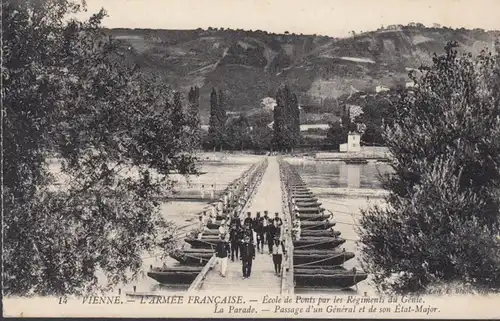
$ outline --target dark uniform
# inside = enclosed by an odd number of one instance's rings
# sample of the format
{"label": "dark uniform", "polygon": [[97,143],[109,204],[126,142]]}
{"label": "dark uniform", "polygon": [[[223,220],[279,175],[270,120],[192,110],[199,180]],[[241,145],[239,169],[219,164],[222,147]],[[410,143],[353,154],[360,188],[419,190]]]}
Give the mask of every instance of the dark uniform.
{"label": "dark uniform", "polygon": [[244,221],[244,225],[247,226],[249,223],[251,227],[253,221],[251,217],[251,213],[249,212],[248,211],[247,216]]}
{"label": "dark uniform", "polygon": [[273,246],[275,236],[276,236],[278,228],[273,224],[270,224],[268,227],[267,239],[269,252],[271,255]]}
{"label": "dark uniform", "polygon": [[239,228],[237,234],[237,238],[238,242],[237,242],[239,249],[240,254],[240,258],[241,260],[242,250],[242,244],[245,235],[245,231],[244,228]]}
{"label": "dark uniform", "polygon": [[255,248],[253,244],[249,239],[247,236],[242,244],[241,250],[242,266],[243,279],[244,278],[249,278],[251,274],[252,263],[255,258]]}
{"label": "dark uniform", "polygon": [[260,213],[257,213],[257,216],[254,221],[254,231],[256,232],[257,242],[257,251],[263,251],[264,245],[264,228],[263,224],[264,218],[260,217]]}
{"label": "dark uniform", "polygon": [[236,225],[237,227],[241,227],[241,221],[238,215],[237,214],[236,212],[233,217],[231,219],[230,224],[231,226]]}
{"label": "dark uniform", "polygon": [[231,254],[231,261],[234,261],[235,254],[237,259],[240,257],[238,256],[241,238],[241,234],[240,233],[241,227],[237,225],[233,225],[231,228],[230,233]]}

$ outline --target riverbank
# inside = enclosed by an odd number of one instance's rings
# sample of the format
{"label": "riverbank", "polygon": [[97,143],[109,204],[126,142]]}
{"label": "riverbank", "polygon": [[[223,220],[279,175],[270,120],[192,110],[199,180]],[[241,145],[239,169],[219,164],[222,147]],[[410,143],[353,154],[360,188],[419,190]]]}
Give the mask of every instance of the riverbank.
{"label": "riverbank", "polygon": [[327,188],[315,187],[310,189],[314,193],[319,197],[325,197],[327,198],[332,197],[336,197],[357,199],[359,198],[382,199],[388,195],[387,191],[381,189],[367,188],[344,188],[340,187],[334,188]]}
{"label": "riverbank", "polygon": [[385,147],[380,147],[362,146],[359,151],[339,152],[319,152],[315,154],[314,158],[317,160],[368,160],[385,161],[389,161],[391,157],[389,150]]}

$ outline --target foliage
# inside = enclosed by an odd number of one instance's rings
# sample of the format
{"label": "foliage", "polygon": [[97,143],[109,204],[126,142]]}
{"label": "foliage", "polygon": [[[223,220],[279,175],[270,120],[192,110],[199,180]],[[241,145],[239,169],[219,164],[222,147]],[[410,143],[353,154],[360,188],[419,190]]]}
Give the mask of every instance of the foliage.
{"label": "foliage", "polygon": [[274,108],[273,114],[274,124],[273,123],[274,138],[273,145],[276,150],[286,150],[291,149],[295,146],[300,143],[300,112],[296,95],[291,92],[287,85],[282,88],[279,88],[276,95],[276,105]]}
{"label": "foliage", "polygon": [[340,144],[346,143],[349,132],[356,130],[356,124],[351,121],[350,113],[348,107],[344,106],[342,116],[340,121],[334,122],[329,124],[329,128],[327,132],[326,141],[328,144],[332,145],[336,148],[339,148]]}
{"label": "foliage", "polygon": [[227,145],[228,149],[237,150],[239,149],[242,150],[252,147],[252,139],[251,134],[252,128],[247,117],[241,116],[231,121],[228,125],[227,136]]}
{"label": "foliage", "polygon": [[200,94],[199,89],[196,85],[195,87],[191,87],[189,92],[188,95],[188,101],[189,105],[188,108],[188,113],[192,118],[193,116],[193,121],[196,122],[196,126],[199,126],[200,118],[199,112],[200,113],[199,107],[200,108],[199,104]]}
{"label": "foliage", "polygon": [[384,135],[385,141],[393,157],[391,163],[394,173],[383,178],[384,187],[390,192],[386,199],[387,207],[373,207],[364,213],[360,223],[360,237],[362,246],[362,257],[366,270],[374,275],[374,280],[382,291],[392,291],[400,293],[424,292],[430,285],[454,282],[468,284],[476,288],[500,288],[499,194],[500,178],[500,95],[500,67],[498,57],[484,52],[475,59],[470,55],[458,55],[455,43],[449,43],[444,55],[435,57],[432,66],[420,68],[421,76],[410,74],[416,85],[413,91],[403,96],[397,105],[394,125],[388,128]]}
{"label": "foliage", "polygon": [[384,145],[383,133],[385,126],[392,126],[392,119],[395,112],[394,108],[403,93],[403,90],[390,90],[392,91],[383,92],[372,95],[368,95],[366,101],[362,103],[363,109],[363,113],[355,118],[354,121],[357,124],[363,124],[366,126],[366,130],[362,134],[361,139],[364,144],[379,146]]}
{"label": "foliage", "polygon": [[272,121],[272,114],[265,112],[267,113],[256,114],[251,117],[249,117],[252,128],[251,136],[252,140],[252,148],[256,151],[262,152],[271,150],[272,146],[273,132],[272,127],[268,126]]}
{"label": "foliage", "polygon": [[188,101],[187,116],[189,125],[189,135],[195,143],[195,147],[202,147],[202,143],[205,139],[205,132],[201,129],[200,110],[200,105],[199,101],[200,97],[200,93],[199,88],[196,86],[190,88],[188,95]]}
{"label": "foliage", "polygon": [[222,150],[226,140],[226,124],[227,118],[225,110],[225,98],[222,91],[219,91],[219,94],[213,87],[210,97],[210,118],[209,122],[208,145],[209,147],[215,150],[219,149]]}
{"label": "foliage", "polygon": [[[170,172],[196,173],[196,160],[192,154],[194,142],[187,129],[192,125],[179,108],[179,96],[175,100],[176,109],[170,105],[171,93],[164,85],[123,61],[123,54],[112,39],[104,37],[100,23],[106,12],[102,11],[83,22],[72,20],[66,23],[67,14],[81,11],[81,4],[68,0],[42,0],[38,1],[7,1],[2,3],[3,33],[3,63],[2,67],[4,119],[3,161],[4,179],[3,189],[4,217],[3,286],[6,295],[55,295],[88,293],[129,280],[141,272],[142,255],[170,246],[160,242],[174,227],[160,215],[156,198],[171,188]],[[47,159],[53,156],[63,167],[56,177],[54,170],[48,171]],[[101,281],[97,275],[103,275],[106,279]],[[58,188],[56,183],[62,183],[64,188]]]}
{"label": "foliage", "polygon": [[245,49],[237,43],[229,47],[226,53],[220,62],[221,65],[236,64],[252,66],[261,68],[266,67],[267,61],[264,55],[264,47],[258,47],[254,48],[250,47]]}
{"label": "foliage", "polygon": [[[271,149],[272,130],[268,126],[265,117],[248,117],[244,115],[228,119],[223,135],[224,140],[220,147],[227,150],[237,150],[241,151],[246,150],[252,150],[256,152],[266,151]],[[209,133],[205,138],[205,148],[212,149],[212,141]]]}
{"label": "foliage", "polygon": [[329,124],[329,128],[327,132],[326,141],[328,143],[335,146],[335,148],[339,148],[339,145],[344,143],[347,142],[348,129],[341,124],[341,122],[335,122]]}

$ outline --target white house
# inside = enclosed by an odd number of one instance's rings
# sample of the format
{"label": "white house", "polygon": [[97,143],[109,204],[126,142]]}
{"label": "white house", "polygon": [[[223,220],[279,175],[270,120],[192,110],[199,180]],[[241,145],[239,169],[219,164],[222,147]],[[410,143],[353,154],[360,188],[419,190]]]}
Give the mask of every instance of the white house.
{"label": "white house", "polygon": [[360,140],[360,134],[356,132],[350,132],[348,135],[348,139],[347,143],[343,144],[340,145],[340,152],[359,152],[361,151]]}
{"label": "white house", "polygon": [[376,91],[377,93],[381,92],[390,91],[390,88],[387,87],[382,85],[378,85],[380,86],[376,86]]}

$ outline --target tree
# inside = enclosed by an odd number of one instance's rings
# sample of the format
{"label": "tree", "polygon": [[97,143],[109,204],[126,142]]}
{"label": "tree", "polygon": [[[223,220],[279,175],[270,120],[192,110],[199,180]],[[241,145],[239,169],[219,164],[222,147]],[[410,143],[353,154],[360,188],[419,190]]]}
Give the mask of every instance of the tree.
{"label": "tree", "polygon": [[383,146],[384,145],[383,134],[383,130],[382,126],[376,123],[369,121],[370,122],[362,123],[366,125],[366,129],[362,135],[361,138],[362,142],[369,145],[379,146]]}
{"label": "tree", "polygon": [[391,164],[393,173],[381,179],[389,194],[386,207],[373,207],[364,213],[360,223],[360,241],[362,245],[362,257],[366,270],[374,275],[374,279],[380,290],[400,293],[425,292],[430,285],[454,282],[470,285],[475,288],[500,288],[499,190],[500,178],[500,90],[500,69],[498,57],[484,52],[475,59],[470,55],[459,55],[456,49],[457,43],[449,43],[444,55],[434,57],[432,66],[420,68],[421,77],[410,74],[416,85],[412,93],[405,94],[397,105],[394,123],[384,134],[385,141],[393,157]]}
{"label": "tree", "polygon": [[286,150],[291,149],[300,142],[300,112],[296,95],[289,90],[288,86],[284,86],[283,88],[278,89],[276,97],[276,105],[273,112],[274,122],[273,130],[274,132],[274,142],[273,144],[277,150]]}
{"label": "tree", "polygon": [[383,134],[383,127],[392,125],[392,115],[396,112],[394,108],[401,93],[393,90],[391,91],[383,92],[367,96],[366,101],[363,106],[363,113],[358,116],[354,119],[354,123],[359,124],[364,124],[366,127],[366,131],[362,134],[361,139],[363,142],[369,145],[375,145],[379,146],[384,145]]}
{"label": "tree", "polygon": [[[226,101],[225,96],[222,90],[219,90],[218,97],[218,101],[217,116],[219,124],[223,127],[221,128],[224,129],[226,121],[227,121],[226,110]],[[224,130],[222,130],[223,134]]]}
{"label": "tree", "polygon": [[343,127],[346,129],[347,133],[356,129],[356,125],[352,123],[350,107],[346,105],[343,108],[343,112],[341,118],[342,127]]}
{"label": "tree", "polygon": [[271,150],[272,144],[273,135],[273,131],[268,126],[264,124],[260,125],[257,123],[252,131],[251,138],[251,142],[252,148],[257,151],[262,151]]}
{"label": "tree", "polygon": [[208,146],[209,146],[215,150],[217,148],[218,132],[219,125],[218,121],[217,112],[218,105],[217,94],[215,88],[213,88],[210,95],[210,110],[209,127],[207,139],[208,141]]}
{"label": "tree", "polygon": [[196,147],[200,147],[202,142],[206,139],[203,137],[205,133],[200,127],[201,121],[200,122],[199,103],[199,87],[195,86],[190,88],[188,95],[188,109],[187,116],[189,120],[188,122],[190,125],[188,136],[192,138],[192,141],[196,142]]}
{"label": "tree", "polygon": [[287,147],[288,144],[287,139],[286,128],[285,107],[281,90],[278,90],[276,98],[276,105],[273,110],[273,145],[276,150],[281,150]]}
{"label": "tree", "polygon": [[174,124],[178,124],[178,127],[181,128],[184,124],[186,121],[182,106],[181,97],[181,96],[180,92],[175,92],[174,95],[174,99],[172,109],[172,121]]}
{"label": "tree", "polygon": [[213,88],[211,93],[210,100],[210,112],[208,140],[208,145],[215,150],[219,149],[221,150],[225,143],[226,120],[227,120],[225,109],[225,98],[221,89],[218,94],[215,88]]}
{"label": "tree", "polygon": [[340,144],[347,142],[347,139],[348,131],[339,121],[329,124],[329,128],[327,132],[326,142],[327,140],[328,144],[330,144],[334,146],[338,149]]}
{"label": "tree", "polygon": [[329,128],[327,132],[326,140],[327,144],[335,146],[335,148],[339,148],[339,145],[347,142],[347,138],[350,131],[355,131],[357,128],[356,124],[352,122],[350,115],[350,109],[348,106],[344,105],[342,109],[341,120],[329,124]]}
{"label": "tree", "polygon": [[199,87],[195,86],[196,87],[191,87],[188,95],[189,109],[188,107],[190,117],[194,118],[193,119],[193,122],[197,123],[199,126]]}
{"label": "tree", "polygon": [[[69,0],[42,0],[38,1],[10,1],[2,3],[3,37],[2,93],[4,122],[3,157],[4,166],[3,197],[4,210],[3,287],[5,295],[62,295],[90,293],[129,280],[141,272],[142,255],[160,250],[166,254],[176,243],[163,241],[176,228],[161,216],[156,199],[171,188],[170,172],[196,173],[196,164],[191,144],[174,121],[173,108],[166,108],[171,92],[133,66],[128,65],[117,42],[103,34],[100,23],[106,12],[102,11],[85,21],[66,21],[67,15],[82,10],[80,4]],[[62,166],[63,188],[57,188],[58,178],[48,168],[48,161],[55,158]],[[178,138],[173,138],[172,133],[180,133]],[[131,170],[133,175],[122,175]],[[104,281],[97,277],[104,274]]]}
{"label": "tree", "polygon": [[229,123],[227,133],[228,138],[227,141],[228,149],[244,151],[243,150],[251,147],[252,143],[251,132],[251,128],[250,123],[248,118],[244,116],[240,116]]}
{"label": "tree", "polygon": [[293,146],[295,146],[299,144],[301,139],[300,118],[300,111],[297,97],[294,93],[290,93],[288,97],[288,104],[290,105],[291,125],[290,123],[291,129],[293,142]]}

